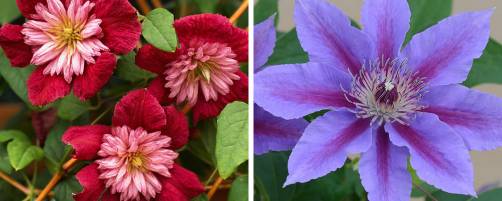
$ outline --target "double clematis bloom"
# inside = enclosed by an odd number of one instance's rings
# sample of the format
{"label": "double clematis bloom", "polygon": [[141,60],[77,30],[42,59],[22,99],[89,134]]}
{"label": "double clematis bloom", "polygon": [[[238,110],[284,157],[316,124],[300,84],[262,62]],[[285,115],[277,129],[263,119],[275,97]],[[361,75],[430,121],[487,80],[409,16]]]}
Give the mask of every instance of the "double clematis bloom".
{"label": "double clematis bloom", "polygon": [[24,67],[30,64],[38,66],[28,79],[28,96],[33,105],[44,105],[67,95],[73,87],[74,94],[82,100],[92,97],[105,85],[111,76],[116,65],[116,58],[114,54],[124,54],[131,51],[135,46],[139,39],[141,28],[136,11],[127,0],[17,0],[17,4],[22,14],[27,20],[22,26],[9,24],[3,26],[0,30],[0,44],[13,67]]}
{"label": "double clematis bloom", "polygon": [[189,134],[187,121],[183,113],[177,111],[174,106],[162,107],[156,99],[145,88],[130,92],[116,105],[111,126],[100,125],[82,126],[75,126],[68,129],[62,137],[63,142],[71,145],[75,150],[75,157],[80,160],[96,160],[75,174],[77,179],[83,187],[83,191],[74,196],[76,201],[97,200],[102,196],[102,200],[115,201],[164,200],[187,201],[203,192],[204,188],[195,174],[174,163],[179,154],[175,151],[187,143]]}
{"label": "double clematis bloom", "polygon": [[474,58],[480,57],[489,38],[489,23],[493,9],[477,12],[470,12],[446,18],[423,32],[416,34],[406,46],[401,48],[410,22],[410,10],[406,0],[366,0],[362,10],[362,31],[351,26],[349,18],[333,5],[321,0],[296,0],[295,16],[300,44],[309,54],[309,63],[275,66],[263,70],[255,76],[256,103],[273,114],[288,119],[298,118],[323,109],[332,110],[308,125],[299,141],[293,149],[288,164],[289,175],[284,185],[312,180],[334,171],[343,165],[348,154],[362,153],[359,169],[363,185],[371,201],[399,201],[409,200],[411,189],[411,178],[407,168],[408,157],[418,176],[425,181],[445,191],[452,193],[476,195],[473,185],[473,171],[468,150],[489,150],[502,146],[502,101],[496,97],[473,90],[459,84],[466,79]]}
{"label": "double clematis bloom", "polygon": [[214,14],[202,14],[184,17],[175,21],[174,25],[179,41],[179,46],[174,53],[164,52],[150,45],[146,45],[139,50],[135,62],[141,67],[158,75],[148,88],[151,93],[163,103],[187,104],[191,106],[195,122],[201,119],[217,116],[226,104],[236,100],[247,101],[248,85],[247,76],[239,70],[239,62],[246,62],[248,58],[248,35],[246,31],[233,26],[226,17]]}
{"label": "double clematis bloom", "polygon": [[[289,120],[285,120],[281,118],[274,116],[259,106],[254,103],[254,154],[263,154],[272,151],[280,151],[291,150],[297,142],[308,123],[307,121],[301,118]],[[257,73],[263,69],[269,57],[272,55],[276,40],[276,33],[274,25],[275,14],[264,21],[254,26],[254,57],[255,61],[254,66],[254,72]]]}

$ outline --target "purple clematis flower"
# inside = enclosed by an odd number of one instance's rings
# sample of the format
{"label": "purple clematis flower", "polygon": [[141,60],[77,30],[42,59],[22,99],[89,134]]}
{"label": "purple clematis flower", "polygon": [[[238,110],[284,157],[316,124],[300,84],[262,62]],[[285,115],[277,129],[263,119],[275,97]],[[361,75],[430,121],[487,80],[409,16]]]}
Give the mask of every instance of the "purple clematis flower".
{"label": "purple clematis flower", "polygon": [[266,68],[255,76],[255,99],[258,105],[275,115],[288,119],[298,118],[323,109],[332,110],[308,125],[299,141],[293,150],[288,163],[289,175],[284,185],[308,181],[325,175],[341,167],[349,154],[362,153],[359,169],[362,181],[370,201],[400,201],[409,200],[411,189],[411,178],[407,168],[407,160],[411,155],[411,164],[421,179],[447,192],[476,195],[473,185],[473,171],[468,150],[491,150],[502,145],[502,100],[492,96],[459,85],[467,76],[474,59],[480,57],[489,38],[489,21],[493,10],[465,13],[447,18],[421,33],[415,35],[405,48],[401,48],[410,22],[410,10],[406,0],[366,0],[362,10],[362,30],[352,27],[349,18],[333,5],[323,0],[296,0],[295,17],[300,45],[309,53],[309,63],[285,65]]}
{"label": "purple clematis flower", "polygon": [[[254,103],[254,153],[258,155],[266,153],[270,151],[280,151],[291,150],[297,142],[309,122],[301,118],[287,120],[274,116]],[[274,25],[275,14],[264,21],[254,26],[254,61],[254,73],[259,72],[265,65],[268,59],[273,52],[276,40],[276,33]]]}

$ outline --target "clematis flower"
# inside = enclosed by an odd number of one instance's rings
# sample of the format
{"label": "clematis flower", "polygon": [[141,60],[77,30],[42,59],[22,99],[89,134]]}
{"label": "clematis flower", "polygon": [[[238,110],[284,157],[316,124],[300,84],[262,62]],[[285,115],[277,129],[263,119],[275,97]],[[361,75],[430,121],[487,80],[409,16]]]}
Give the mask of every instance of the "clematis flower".
{"label": "clematis flower", "polygon": [[62,141],[72,146],[75,150],[75,157],[80,160],[96,160],[75,174],[77,179],[83,187],[83,191],[74,196],[76,201],[97,200],[102,196],[102,200],[118,201],[161,200],[187,201],[203,192],[204,189],[197,176],[174,162],[178,155],[176,151],[188,142],[188,124],[183,113],[177,111],[174,106],[162,107],[156,99],[144,89],[139,89],[128,93],[115,107],[111,126],[100,125],[80,126],[71,127],[63,134]]}
{"label": "clematis flower", "polygon": [[[291,150],[297,142],[308,123],[307,121],[301,118],[290,120],[285,120],[275,116],[264,110],[258,105],[254,104],[254,153],[259,155],[272,151],[280,151]],[[276,40],[276,33],[274,25],[275,14],[264,21],[254,26],[254,57],[255,61],[254,66],[254,72],[256,73],[263,69],[270,55],[272,55]]]}
{"label": "clematis flower", "polygon": [[83,100],[94,96],[107,82],[111,76],[116,65],[116,59],[114,54],[124,54],[131,51],[135,46],[139,38],[141,30],[134,7],[126,0],[17,0],[17,4],[22,14],[27,20],[22,26],[9,24],[3,26],[0,30],[0,44],[13,67],[24,67],[30,64],[37,66],[35,70],[30,76],[27,83],[28,97],[34,105],[44,105],[67,95],[72,88],[75,95]]}
{"label": "clematis flower", "polygon": [[362,30],[352,27],[349,18],[333,5],[323,0],[297,0],[295,10],[298,37],[302,46],[309,54],[309,63],[277,66],[266,68],[255,76],[256,103],[273,114],[288,119],[297,118],[324,109],[332,110],[308,125],[299,141],[293,149],[288,162],[289,173],[285,185],[308,181],[322,176],[341,167],[349,154],[362,153],[359,167],[362,183],[371,201],[394,201],[409,200],[411,189],[411,178],[407,168],[408,157],[418,176],[425,181],[447,192],[476,195],[473,185],[473,171],[468,150],[489,150],[502,146],[502,99],[467,88],[458,84],[466,79],[474,58],[480,57],[489,38],[489,20],[493,10],[465,13],[446,18],[423,32],[416,34],[406,46],[401,49],[410,21],[410,10],[406,0],[366,0],[362,10]]}
{"label": "clematis flower", "polygon": [[226,17],[214,14],[202,14],[184,17],[175,21],[174,24],[180,45],[174,53],[164,52],[150,45],[146,45],[139,50],[135,62],[141,67],[158,75],[149,86],[149,91],[163,103],[189,104],[192,108],[194,122],[202,119],[217,116],[226,104],[236,100],[247,101],[248,85],[246,75],[239,70],[239,62],[245,62],[248,58],[248,36],[246,31],[233,26]]}

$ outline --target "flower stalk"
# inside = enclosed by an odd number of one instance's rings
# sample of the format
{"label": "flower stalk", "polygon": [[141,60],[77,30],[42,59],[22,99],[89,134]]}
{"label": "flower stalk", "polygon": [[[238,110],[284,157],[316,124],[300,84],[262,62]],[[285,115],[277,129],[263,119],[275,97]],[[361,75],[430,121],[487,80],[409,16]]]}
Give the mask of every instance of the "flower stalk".
{"label": "flower stalk", "polygon": [[230,20],[231,23],[235,24],[236,22],[243,13],[244,13],[248,6],[248,0],[244,0],[240,6],[234,13],[231,17]]}
{"label": "flower stalk", "polygon": [[43,201],[55,186],[66,172],[74,166],[78,161],[77,159],[73,158],[69,160],[64,164],[63,163],[62,169],[55,174],[53,176],[49,182],[45,187],[40,193],[36,200],[37,201]]}
{"label": "flower stalk", "polygon": [[223,181],[224,180],[220,177],[218,177],[213,185],[210,189],[207,195],[209,201],[210,199],[211,201],[211,199],[214,195]]}

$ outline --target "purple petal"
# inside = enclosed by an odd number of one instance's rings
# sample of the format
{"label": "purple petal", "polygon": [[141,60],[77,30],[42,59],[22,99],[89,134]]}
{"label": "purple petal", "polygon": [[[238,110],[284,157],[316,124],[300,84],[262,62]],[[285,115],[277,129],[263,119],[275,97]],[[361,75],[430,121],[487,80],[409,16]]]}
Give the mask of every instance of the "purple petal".
{"label": "purple petal", "polygon": [[291,64],[269,67],[260,72],[255,75],[255,102],[266,110],[275,115],[287,119],[299,118],[311,113],[324,109],[335,109],[341,107],[351,107],[352,105],[347,101],[341,88],[341,86],[348,90],[352,78],[347,74],[334,68],[330,65],[317,63],[307,63],[305,64]]}
{"label": "purple petal", "polygon": [[370,148],[372,141],[372,133],[374,129],[370,128],[369,120],[365,119],[359,119],[352,113],[345,111],[331,111],[313,121],[307,128],[297,144],[293,149],[288,162],[288,170],[289,174],[284,186],[298,182],[307,182],[311,180],[325,175],[343,166],[348,154],[364,152]]}
{"label": "purple petal", "polygon": [[366,0],[362,9],[362,14],[361,12],[362,19],[361,21],[364,28],[363,30],[372,40],[375,45],[377,58],[390,59],[394,58],[397,56],[405,38],[407,32],[410,26],[410,20],[411,14],[410,9],[406,0]]}
{"label": "purple petal", "polygon": [[419,177],[425,181],[447,192],[461,194],[466,194],[475,195],[473,180],[473,171],[470,156],[461,138],[447,125],[439,120],[437,116],[433,114],[418,112],[415,119],[410,122],[408,126],[397,123],[389,124],[385,125],[385,129],[389,134],[391,141],[398,146],[406,146],[409,150],[411,154],[411,164],[416,170]]}
{"label": "purple petal", "polygon": [[460,85],[450,85],[446,86],[439,86],[431,88],[429,92],[423,97],[423,102],[427,107],[423,112],[429,112],[438,115],[440,120],[452,127],[464,140],[468,147],[475,150],[491,150],[496,148],[502,146],[502,100],[498,97],[472,90]]}
{"label": "purple petal", "polygon": [[254,153],[258,155],[266,153],[270,151],[282,151],[291,150],[298,141],[307,125],[308,125],[308,122],[302,118],[289,120],[285,120],[274,116],[255,104],[254,111]]}
{"label": "purple petal", "polygon": [[276,33],[274,25],[275,14],[264,21],[254,26],[254,73],[258,72],[266,63],[270,55],[272,55],[276,40]]}
{"label": "purple petal", "polygon": [[370,149],[366,152],[362,154],[361,160],[359,164],[359,171],[363,186],[368,193],[369,200],[374,201],[394,201],[409,200],[412,188],[411,183],[411,177],[407,169],[407,159],[409,154],[405,148],[396,146],[391,143],[388,135],[382,126],[377,131],[374,142]]}
{"label": "purple petal", "polygon": [[361,31],[351,26],[349,18],[336,7],[324,0],[296,0],[295,9],[295,18],[298,37],[302,46],[309,55],[309,61],[314,62],[327,62],[344,71],[348,69],[354,74],[358,72],[363,61],[371,58],[372,48],[368,37]]}
{"label": "purple petal", "polygon": [[481,12],[472,12],[449,17],[441,21],[436,25],[414,36],[408,45],[404,49],[401,56],[408,59],[408,64],[411,69],[417,71],[418,75],[426,79],[430,85],[445,85],[449,84],[460,83],[465,80],[471,68],[473,60],[480,57],[488,41],[490,32],[490,17],[493,13],[493,9],[489,9]]}

